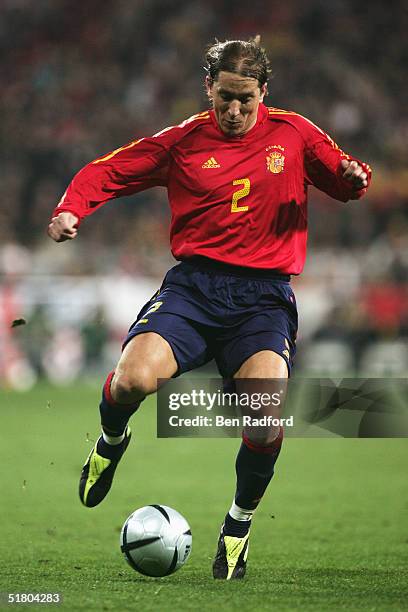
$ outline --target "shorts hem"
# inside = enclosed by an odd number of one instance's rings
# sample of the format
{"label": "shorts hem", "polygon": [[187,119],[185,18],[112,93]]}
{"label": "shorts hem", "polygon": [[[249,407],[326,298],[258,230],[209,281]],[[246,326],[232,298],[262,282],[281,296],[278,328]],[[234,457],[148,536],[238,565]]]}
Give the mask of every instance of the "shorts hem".
{"label": "shorts hem", "polygon": [[228,378],[234,377],[236,373],[246,360],[258,353],[262,351],[270,351],[281,357],[285,362],[287,366],[288,374],[288,378],[290,378],[293,365],[286,357],[270,347],[271,346],[257,347],[254,351],[249,354],[244,356],[238,363],[231,373],[226,375],[225,377],[217,363],[217,366],[220,372],[221,376]]}

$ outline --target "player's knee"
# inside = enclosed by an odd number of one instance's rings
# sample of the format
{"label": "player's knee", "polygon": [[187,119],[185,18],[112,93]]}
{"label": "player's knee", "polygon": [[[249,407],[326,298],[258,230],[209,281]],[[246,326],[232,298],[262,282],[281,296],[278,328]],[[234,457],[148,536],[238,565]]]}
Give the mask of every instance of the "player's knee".
{"label": "player's knee", "polygon": [[157,391],[157,380],[156,376],[149,367],[141,365],[136,372],[118,371],[115,375],[112,381],[111,390],[115,401],[122,403],[129,403],[142,400],[148,395]]}

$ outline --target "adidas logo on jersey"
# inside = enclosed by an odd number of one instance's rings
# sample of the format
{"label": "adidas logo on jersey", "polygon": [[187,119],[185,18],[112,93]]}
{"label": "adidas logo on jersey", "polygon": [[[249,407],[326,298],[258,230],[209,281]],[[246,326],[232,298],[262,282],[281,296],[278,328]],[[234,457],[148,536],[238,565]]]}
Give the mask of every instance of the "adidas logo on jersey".
{"label": "adidas logo on jersey", "polygon": [[206,169],[211,168],[219,168],[220,166],[214,157],[210,157],[202,166],[202,168]]}

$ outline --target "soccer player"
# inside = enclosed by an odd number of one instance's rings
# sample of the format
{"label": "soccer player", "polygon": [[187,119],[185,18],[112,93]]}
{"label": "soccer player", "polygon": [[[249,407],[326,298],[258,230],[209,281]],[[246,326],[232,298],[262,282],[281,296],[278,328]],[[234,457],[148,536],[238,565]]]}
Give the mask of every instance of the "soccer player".
{"label": "soccer player", "polygon": [[[310,184],[343,202],[363,196],[369,184],[371,171],[367,165],[343,152],[327,134],[298,113],[264,106],[270,61],[256,40],[216,42],[206,53],[206,87],[212,107],[150,137],[141,137],[89,163],[73,179],[54,212],[47,232],[56,243],[76,238],[81,221],[111,199],[136,193],[153,186],[166,186],[172,215],[170,234],[172,255],[181,262],[168,272],[158,293],[144,306],[124,341],[122,357],[104,384],[100,409],[102,433],[82,469],[79,492],[82,503],[90,508],[100,503],[109,491],[118,464],[129,443],[131,434],[127,423],[145,397],[157,390],[157,379],[167,379],[193,369],[214,358],[222,377],[240,379],[287,379],[293,363],[297,325],[296,304],[289,277],[301,273],[304,264],[307,234],[307,189]],[[216,579],[235,579],[244,577],[248,550],[248,538],[252,517],[271,479],[282,444],[283,430],[278,427],[266,428],[262,439],[244,435],[236,460],[236,488],[234,500],[223,522],[212,573]]]}

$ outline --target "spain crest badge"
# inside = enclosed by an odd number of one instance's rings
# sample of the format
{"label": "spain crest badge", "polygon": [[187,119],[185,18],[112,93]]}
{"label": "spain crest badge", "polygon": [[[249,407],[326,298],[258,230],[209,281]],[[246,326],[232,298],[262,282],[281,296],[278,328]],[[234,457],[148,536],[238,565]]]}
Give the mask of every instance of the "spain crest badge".
{"label": "spain crest badge", "polygon": [[279,145],[268,147],[269,154],[266,158],[267,168],[271,173],[277,174],[283,172],[284,168],[285,157],[283,154],[284,148]]}

